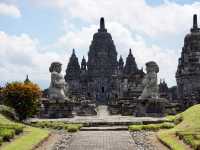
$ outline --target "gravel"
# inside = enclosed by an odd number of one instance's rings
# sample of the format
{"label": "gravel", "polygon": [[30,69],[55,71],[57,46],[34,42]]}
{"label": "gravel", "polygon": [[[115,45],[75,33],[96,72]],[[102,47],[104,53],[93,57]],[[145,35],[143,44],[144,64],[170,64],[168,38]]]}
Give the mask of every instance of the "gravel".
{"label": "gravel", "polygon": [[73,135],[65,131],[64,131],[60,130],[62,131],[57,131],[57,132],[60,136],[59,140],[55,143],[52,149],[53,150],[66,150],[70,141],[70,140]]}
{"label": "gravel", "polygon": [[135,145],[135,149],[138,150],[160,150],[153,144],[152,143],[152,142],[150,138],[148,137],[152,137],[154,134],[154,132],[146,131],[137,131],[135,132],[131,132],[131,134],[133,138]]}

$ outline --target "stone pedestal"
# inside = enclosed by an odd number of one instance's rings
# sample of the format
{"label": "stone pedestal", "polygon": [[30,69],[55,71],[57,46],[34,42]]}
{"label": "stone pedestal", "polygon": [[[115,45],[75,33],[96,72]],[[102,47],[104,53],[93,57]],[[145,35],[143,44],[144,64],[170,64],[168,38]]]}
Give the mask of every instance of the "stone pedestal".
{"label": "stone pedestal", "polygon": [[168,104],[169,103],[167,99],[161,98],[149,98],[147,99],[138,99],[137,106],[135,112],[135,116],[140,117],[163,117],[166,113],[166,107]]}
{"label": "stone pedestal", "polygon": [[76,110],[77,115],[80,116],[92,116],[97,115],[97,113],[95,109],[96,109],[96,104],[93,102],[89,100],[83,100],[85,101],[81,101],[81,103],[79,105],[79,109]]}
{"label": "stone pedestal", "polygon": [[42,101],[42,106],[40,116],[42,118],[66,118],[73,117],[72,113],[73,107],[72,103],[67,100],[57,101],[59,100],[52,100],[45,98],[43,98]]}

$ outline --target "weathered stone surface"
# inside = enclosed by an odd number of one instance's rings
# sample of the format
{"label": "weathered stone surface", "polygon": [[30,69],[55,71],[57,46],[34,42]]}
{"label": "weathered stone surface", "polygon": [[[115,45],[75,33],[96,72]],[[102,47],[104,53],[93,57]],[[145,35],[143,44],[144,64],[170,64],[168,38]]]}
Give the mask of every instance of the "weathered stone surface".
{"label": "weathered stone surface", "polygon": [[62,135],[63,138],[58,142],[55,145],[53,150],[167,150],[167,148],[162,145],[157,141],[156,140],[155,133],[146,131],[137,132],[133,132],[129,133],[128,131],[82,131],[75,134],[70,138],[68,134],[67,133]]}
{"label": "weathered stone surface", "polygon": [[126,60],[126,63],[124,69],[124,74],[129,75],[134,73],[138,71],[137,65],[135,61],[135,58],[133,57],[131,49],[129,50],[129,54]]}
{"label": "weathered stone surface", "polygon": [[[100,18],[100,27],[98,30],[98,32],[93,35],[93,39],[89,48],[88,57],[88,61],[83,57],[80,68],[79,62],[74,50],[71,57],[67,67],[66,72],[65,79],[67,83],[69,91],[68,94],[73,101],[75,105],[79,105],[74,108],[76,114],[81,115],[88,115],[95,114],[95,106],[103,104],[108,105],[108,109],[111,114],[134,115],[138,106],[140,109],[141,102],[137,100],[140,95],[142,99],[153,98],[158,98],[159,94],[159,89],[157,83],[157,74],[159,70],[158,65],[154,62],[147,62],[147,73],[146,77],[142,69],[138,69],[136,61],[130,48],[125,65],[122,56],[117,61],[117,53],[116,48],[111,35],[107,30],[105,26],[104,18]],[[160,88],[161,93],[163,98],[169,98],[164,84],[164,82]],[[87,101],[88,104],[84,103]],[[151,101],[146,101],[147,103]],[[144,109],[144,114],[146,111]],[[146,107],[141,108],[145,109]]]}
{"label": "weathered stone surface", "polygon": [[184,109],[190,106],[200,102],[199,96],[200,82],[200,28],[198,27],[197,20],[197,15],[194,15],[193,20],[193,26],[190,33],[186,35],[184,41],[184,45],[182,49],[181,56],[179,59],[178,67],[177,69],[176,76],[178,92],[179,103],[181,104]]}
{"label": "weathered stone surface", "polygon": [[50,67],[49,70],[51,73],[51,81],[50,86],[48,90],[48,96],[50,100],[64,100],[66,98],[64,90],[65,90],[66,83],[61,73],[62,69],[62,67],[61,69],[62,64],[58,62],[53,62]]}
{"label": "weathered stone surface", "polygon": [[47,97],[41,99],[42,103],[41,111],[40,113],[40,117],[45,118],[61,118],[72,117],[72,111],[73,109],[72,104],[69,99],[70,98],[66,97],[65,92],[68,91],[64,88],[68,87],[66,85],[66,83],[61,73],[62,68],[61,67],[62,64],[58,62],[53,62],[50,67],[49,70],[51,73],[51,81],[50,86],[47,92]]}
{"label": "weathered stone surface", "polygon": [[158,95],[159,90],[158,92],[157,77],[157,73],[159,72],[159,68],[157,64],[153,61],[151,61],[146,63],[146,69],[147,73],[143,81],[143,83],[145,87],[143,91],[141,96],[138,98],[141,99],[154,98],[158,98],[159,94]]}
{"label": "weathered stone surface", "polygon": [[130,150],[134,149],[134,143],[128,131],[82,131],[76,134],[72,142],[68,145],[67,149],[70,150],[98,150],[96,149],[103,150]]}

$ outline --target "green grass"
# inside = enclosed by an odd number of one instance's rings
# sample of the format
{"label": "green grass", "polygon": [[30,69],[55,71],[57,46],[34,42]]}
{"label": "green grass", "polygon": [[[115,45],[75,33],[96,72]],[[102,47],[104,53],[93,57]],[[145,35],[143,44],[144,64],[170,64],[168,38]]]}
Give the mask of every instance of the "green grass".
{"label": "green grass", "polygon": [[174,127],[175,125],[173,123],[165,122],[164,123],[156,124],[141,125],[130,125],[129,127],[129,131],[137,131],[146,130],[157,131],[161,129],[169,129]]}
{"label": "green grass", "polygon": [[16,139],[12,142],[8,144],[2,146],[2,149],[5,150],[17,150],[15,149],[24,150],[30,150],[48,136],[50,132],[47,130],[42,129],[38,128],[32,127],[27,126],[24,130],[24,135],[21,136]]}
{"label": "green grass", "polygon": [[161,142],[172,150],[187,150],[187,147],[178,139],[177,138],[174,133],[173,130],[169,130],[165,131],[160,131],[158,135],[159,138]]}
{"label": "green grass", "polygon": [[43,129],[32,127],[28,126],[18,122],[7,119],[8,118],[1,114],[0,115],[0,144],[1,144],[3,140],[9,141],[11,137],[10,136],[14,137],[13,136],[14,134],[18,134],[22,132],[24,133],[18,136],[12,141],[2,145],[0,148],[0,149],[7,150],[30,150],[38,144],[50,134],[50,131]]}
{"label": "green grass", "polygon": [[166,131],[162,131],[158,133],[158,135],[159,139],[169,147],[174,150],[180,150],[189,149],[183,143],[179,142],[178,143],[179,139],[183,141],[194,149],[200,149],[200,104],[193,106],[188,109],[180,114],[175,116],[174,122],[177,124],[174,128]]}

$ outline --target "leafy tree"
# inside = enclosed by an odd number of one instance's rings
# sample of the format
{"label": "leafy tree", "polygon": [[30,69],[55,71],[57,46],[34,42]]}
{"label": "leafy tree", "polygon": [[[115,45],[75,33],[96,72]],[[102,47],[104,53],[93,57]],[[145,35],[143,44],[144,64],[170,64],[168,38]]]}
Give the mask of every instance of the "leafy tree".
{"label": "leafy tree", "polygon": [[15,109],[15,110],[18,115],[20,120],[23,120],[27,118],[27,117],[31,117],[36,114],[39,110],[40,103],[41,91],[39,87],[37,85],[30,82],[26,83],[16,82],[12,82],[14,83],[8,83],[4,89],[3,88],[4,103],[9,106]]}

